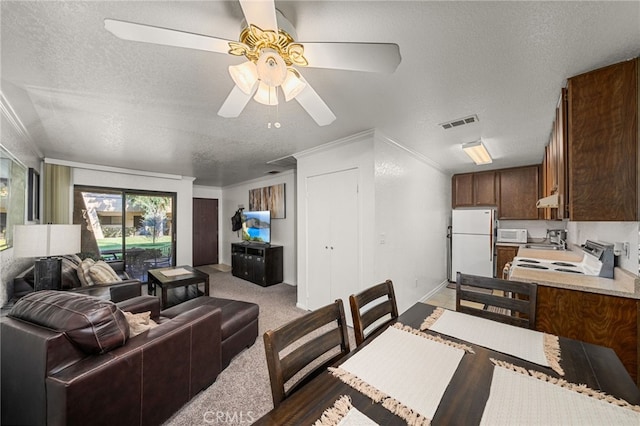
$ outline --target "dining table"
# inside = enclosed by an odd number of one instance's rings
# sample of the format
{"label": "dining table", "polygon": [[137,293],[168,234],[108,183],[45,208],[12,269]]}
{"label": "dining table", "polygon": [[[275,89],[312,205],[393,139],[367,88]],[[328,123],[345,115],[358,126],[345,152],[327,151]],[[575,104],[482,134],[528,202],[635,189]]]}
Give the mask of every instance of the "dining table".
{"label": "dining table", "polygon": [[[480,425],[493,387],[495,363],[504,363],[508,365],[541,374],[549,380],[579,385],[600,395],[605,395],[633,406],[640,406],[640,391],[613,350],[609,348],[559,336],[555,339],[559,346],[559,369],[541,365],[512,355],[427,329],[419,330],[438,307],[418,302],[401,314],[395,321],[429,336],[458,344],[472,350],[464,352],[444,387],[435,411],[425,424],[440,425]],[[407,420],[355,387],[347,384],[328,369],[256,421],[254,425],[313,425],[344,396],[348,396],[352,407],[375,424],[384,425],[407,425]],[[389,328],[379,331],[335,364],[336,369],[347,365],[350,359],[365,355],[368,347],[373,347],[376,341],[383,338]],[[405,385],[416,388],[426,396],[433,390],[431,380],[422,374],[415,374],[419,382]],[[410,366],[417,373],[429,366],[419,360]],[[499,400],[497,410],[502,409]]]}

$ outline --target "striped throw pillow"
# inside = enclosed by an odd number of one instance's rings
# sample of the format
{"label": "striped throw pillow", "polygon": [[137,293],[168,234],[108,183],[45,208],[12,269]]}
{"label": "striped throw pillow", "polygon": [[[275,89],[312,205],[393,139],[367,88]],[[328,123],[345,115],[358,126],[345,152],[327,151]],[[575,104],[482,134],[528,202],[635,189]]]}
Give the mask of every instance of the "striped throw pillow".
{"label": "striped throw pillow", "polygon": [[94,284],[110,283],[113,282],[122,281],[120,277],[116,273],[105,261],[100,260],[90,267],[89,271],[89,275],[92,280]]}
{"label": "striped throw pillow", "polygon": [[82,286],[90,286],[94,284],[92,279],[89,274],[90,267],[96,264],[94,260],[90,258],[86,258],[78,265],[77,270],[77,274]]}

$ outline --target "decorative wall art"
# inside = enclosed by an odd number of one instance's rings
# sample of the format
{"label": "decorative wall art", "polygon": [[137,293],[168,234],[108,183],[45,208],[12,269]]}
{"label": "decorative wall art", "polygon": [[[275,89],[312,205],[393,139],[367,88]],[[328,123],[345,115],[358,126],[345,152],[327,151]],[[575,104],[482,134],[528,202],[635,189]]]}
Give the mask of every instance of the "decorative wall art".
{"label": "decorative wall art", "polygon": [[271,218],[277,219],[286,217],[285,205],[285,183],[259,188],[249,190],[249,210],[254,211],[264,211],[269,210]]}

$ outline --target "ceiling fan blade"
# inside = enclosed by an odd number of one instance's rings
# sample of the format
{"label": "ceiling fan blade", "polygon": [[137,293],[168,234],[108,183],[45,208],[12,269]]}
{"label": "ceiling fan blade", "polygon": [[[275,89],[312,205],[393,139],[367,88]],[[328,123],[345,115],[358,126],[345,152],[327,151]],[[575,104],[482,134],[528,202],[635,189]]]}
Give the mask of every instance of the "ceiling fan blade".
{"label": "ceiling fan blade", "polygon": [[252,24],[263,30],[272,30],[278,33],[278,27],[274,0],[240,0],[240,4],[242,8],[247,24]]}
{"label": "ceiling fan blade", "polygon": [[336,117],[319,95],[315,91],[304,78],[300,78],[306,83],[305,87],[295,98],[298,102],[316,122],[320,126],[324,126],[332,123],[336,118]]}
{"label": "ceiling fan blade", "polygon": [[219,53],[229,53],[229,40],[203,35],[176,30],[142,24],[110,19],[104,19],[105,29],[121,39],[163,45],[186,48],[201,50]]}
{"label": "ceiling fan blade", "polygon": [[319,68],[325,68],[357,71],[387,73],[393,73],[401,61],[401,57],[398,44],[389,43],[359,43],[337,42],[301,42],[304,47],[304,55],[309,64],[308,67]]}
{"label": "ceiling fan blade", "polygon": [[236,84],[225,101],[218,111],[218,115],[225,118],[234,118],[238,117],[252,97],[257,87],[256,83],[249,94],[245,94]]}

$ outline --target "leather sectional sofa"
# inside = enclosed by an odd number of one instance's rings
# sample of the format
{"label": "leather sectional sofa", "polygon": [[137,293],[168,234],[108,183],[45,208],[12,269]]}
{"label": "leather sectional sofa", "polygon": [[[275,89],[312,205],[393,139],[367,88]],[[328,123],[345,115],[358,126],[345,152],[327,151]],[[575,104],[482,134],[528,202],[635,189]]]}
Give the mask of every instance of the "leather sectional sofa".
{"label": "leather sectional sofa", "polygon": [[[45,425],[157,425],[166,420],[199,392],[213,383],[220,372],[237,353],[254,343],[257,336],[258,306],[247,302],[201,297],[161,312],[158,297],[141,296],[116,303],[72,292],[56,291],[41,291],[27,295],[19,300],[0,324],[1,348],[2,424]],[[138,313],[147,311],[158,325],[131,338],[123,311]]]}

